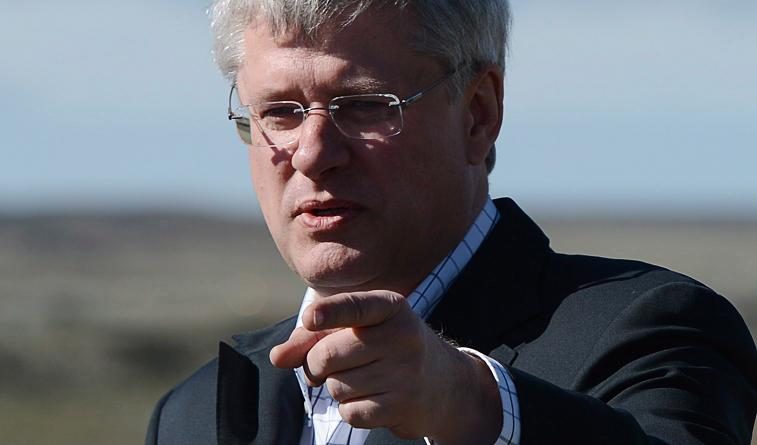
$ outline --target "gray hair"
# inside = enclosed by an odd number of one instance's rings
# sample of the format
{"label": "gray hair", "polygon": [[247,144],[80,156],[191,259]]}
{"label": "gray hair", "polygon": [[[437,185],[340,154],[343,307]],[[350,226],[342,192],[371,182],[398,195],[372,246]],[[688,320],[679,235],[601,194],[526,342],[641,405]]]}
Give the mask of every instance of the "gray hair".
{"label": "gray hair", "polygon": [[[448,69],[464,66],[451,80],[449,90],[452,97],[458,97],[480,65],[495,64],[504,72],[510,22],[509,0],[245,0],[215,0],[208,11],[214,36],[214,56],[221,72],[233,83],[244,61],[244,33],[254,20],[260,20],[267,24],[276,36],[292,32],[302,39],[315,41],[318,33],[325,25],[348,26],[361,14],[372,8],[394,7],[399,10],[407,10],[413,16],[418,27],[411,43],[416,52],[433,57]],[[486,160],[487,171],[492,172],[496,154],[493,146]]]}

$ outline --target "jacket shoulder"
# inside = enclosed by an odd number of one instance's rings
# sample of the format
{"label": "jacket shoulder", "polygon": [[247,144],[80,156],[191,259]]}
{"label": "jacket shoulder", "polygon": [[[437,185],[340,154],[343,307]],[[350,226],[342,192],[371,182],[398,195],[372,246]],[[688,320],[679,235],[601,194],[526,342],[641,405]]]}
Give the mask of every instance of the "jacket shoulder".
{"label": "jacket shoulder", "polygon": [[596,323],[609,322],[637,300],[651,293],[662,299],[671,294],[672,289],[685,290],[682,295],[694,298],[716,299],[728,304],[725,300],[703,284],[685,275],[651,264],[639,261],[578,255],[552,254],[549,262],[543,273],[541,293],[544,305],[555,318],[566,312],[570,319],[586,322],[592,320]]}
{"label": "jacket shoulder", "polygon": [[[644,262],[577,255],[553,254],[543,273],[541,297],[546,310],[532,328],[529,336],[520,348],[519,365],[550,377],[563,388],[580,386],[575,380],[592,356],[614,350],[616,343],[626,344],[635,337],[652,339],[669,338],[670,333],[681,330],[694,331],[714,341],[723,337],[721,333],[728,332],[732,347],[726,347],[725,351],[754,351],[754,345],[743,320],[730,302],[703,284],[682,274]],[[628,356],[630,350],[624,349],[621,355]],[[727,346],[718,342],[718,346]]]}
{"label": "jacket shoulder", "polygon": [[[601,441],[585,443],[616,443],[608,438],[624,430],[660,438],[669,443],[748,443],[757,405],[757,351],[745,323],[731,303],[703,284],[684,275],[653,265],[634,261],[554,254],[544,274],[544,298],[551,302],[552,308],[544,314],[536,333],[519,347],[514,380],[524,404],[522,408],[523,431],[529,430],[533,437],[546,430],[559,431],[562,438],[577,423],[605,425],[598,436],[607,435]],[[538,420],[542,416],[548,419],[565,416],[564,428]]]}
{"label": "jacket shoulder", "polygon": [[216,437],[215,430],[216,384],[218,364],[218,359],[214,358],[196,371],[192,375],[165,394],[157,404],[151,418],[145,443],[146,445],[175,443],[190,444],[206,444],[215,443]]}

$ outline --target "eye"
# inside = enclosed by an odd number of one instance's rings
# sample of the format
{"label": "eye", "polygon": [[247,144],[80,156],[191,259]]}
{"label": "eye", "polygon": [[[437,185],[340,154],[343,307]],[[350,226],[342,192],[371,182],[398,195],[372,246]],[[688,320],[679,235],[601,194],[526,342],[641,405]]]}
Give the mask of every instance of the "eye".
{"label": "eye", "polygon": [[339,104],[339,107],[341,111],[360,113],[372,113],[384,111],[387,109],[389,104],[387,100],[378,97],[376,98],[368,98],[352,99],[346,100]]}
{"label": "eye", "polygon": [[348,108],[353,111],[374,111],[378,109],[384,109],[387,105],[386,101],[382,101],[374,99],[354,99],[341,106],[344,108]]}
{"label": "eye", "polygon": [[283,119],[290,118],[301,115],[302,109],[301,107],[295,104],[290,104],[264,104],[259,107],[256,113],[260,119]]}
{"label": "eye", "polygon": [[383,120],[390,116],[397,111],[392,105],[392,99],[379,95],[365,95],[363,96],[343,97],[336,101],[335,105],[336,107],[335,111],[341,119],[357,122],[367,122]]}
{"label": "eye", "polygon": [[259,127],[267,132],[276,131],[287,131],[295,129],[302,123],[304,115],[302,106],[296,102],[285,102],[266,102],[258,104],[252,107],[255,115],[255,120],[259,125]]}

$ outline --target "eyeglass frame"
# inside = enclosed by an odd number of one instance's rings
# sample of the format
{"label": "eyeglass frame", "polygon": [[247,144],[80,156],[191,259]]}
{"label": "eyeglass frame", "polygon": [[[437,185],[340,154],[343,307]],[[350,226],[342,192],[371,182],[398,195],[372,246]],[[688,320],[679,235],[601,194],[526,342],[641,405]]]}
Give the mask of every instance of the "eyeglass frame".
{"label": "eyeglass frame", "polygon": [[[400,134],[404,128],[404,124],[402,110],[414,103],[418,101],[435,88],[448,80],[460,70],[467,62],[463,62],[426,87],[404,99],[400,99],[397,95],[389,93],[375,93],[339,96],[334,97],[329,100],[329,104],[325,107],[304,107],[304,105],[296,101],[275,101],[278,102],[295,103],[299,105],[303,115],[302,123],[295,128],[299,129],[307,117],[310,111],[317,110],[328,111],[329,117],[331,121],[341,134],[348,138],[362,140],[376,140],[382,138],[392,137]],[[335,100],[363,96],[378,96],[389,97],[395,100],[387,105],[399,107],[400,113],[400,129],[395,133],[375,138],[364,138],[351,136],[345,133],[336,122],[333,112],[339,108],[331,105]],[[235,114],[232,105],[234,91],[238,89],[235,81],[231,87],[228,98],[227,119],[235,121],[240,138],[248,145],[252,145],[251,126],[248,122],[247,126],[249,129],[247,138],[243,137],[239,128],[240,122],[246,119],[249,121],[255,120],[257,126],[258,124],[250,109],[250,117]],[[262,148],[268,148],[280,146],[287,146],[299,140],[299,134],[298,137],[284,144],[275,144],[256,146]],[[248,107],[252,106],[248,104],[242,104],[237,108]]]}

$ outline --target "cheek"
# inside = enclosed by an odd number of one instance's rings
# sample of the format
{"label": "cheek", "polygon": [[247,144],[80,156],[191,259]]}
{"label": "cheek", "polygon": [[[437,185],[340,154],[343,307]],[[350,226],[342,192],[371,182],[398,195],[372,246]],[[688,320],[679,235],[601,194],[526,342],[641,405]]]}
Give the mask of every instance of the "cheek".
{"label": "cheek", "polygon": [[282,200],[284,188],[283,183],[279,180],[279,176],[273,168],[258,168],[251,162],[251,168],[252,180],[258,203],[263,215],[265,223],[278,250],[284,260],[290,268],[294,269],[289,252],[294,241],[288,231],[289,229],[288,225],[289,221],[285,212],[282,207]]}
{"label": "cheek", "polygon": [[276,196],[281,193],[288,179],[288,168],[289,164],[288,159],[277,159],[275,154],[272,155],[266,148],[250,148],[248,159],[251,176],[255,190],[260,194],[259,199],[263,200],[264,196]]}
{"label": "cheek", "polygon": [[[427,215],[437,215],[454,202],[453,208],[468,198],[467,182],[465,180],[468,170],[463,141],[454,129],[440,126],[418,125],[402,141],[393,163],[395,168],[392,175],[383,179],[389,181],[396,208],[402,211],[414,215],[416,219],[425,219]],[[416,221],[407,221],[410,226]],[[419,220],[417,224],[424,224]]]}
{"label": "cheek", "polygon": [[395,189],[405,189],[395,191],[407,193],[411,196],[424,194],[437,182],[445,179],[440,177],[441,172],[446,170],[450,160],[450,141],[441,136],[445,130],[439,129],[435,132],[422,127],[416,127],[415,132],[407,134],[405,138],[399,140],[395,151],[392,155],[391,163],[393,168],[388,170],[390,182]]}
{"label": "cheek", "polygon": [[283,224],[281,212],[282,208],[282,198],[286,181],[284,174],[280,169],[264,163],[271,162],[260,155],[251,152],[249,158],[249,165],[253,186],[261,209],[266,222],[274,237],[280,232],[280,226]]}

